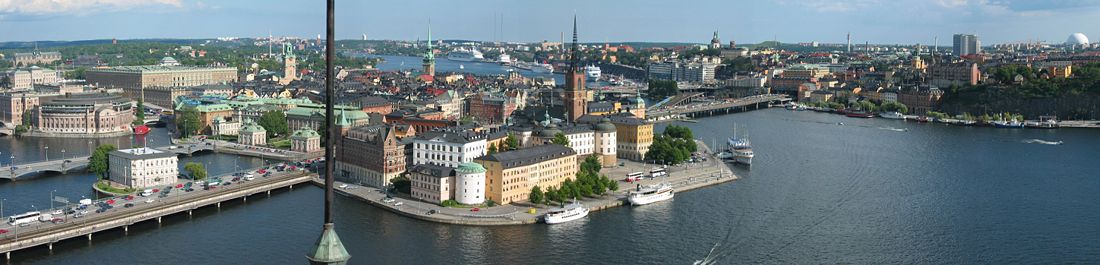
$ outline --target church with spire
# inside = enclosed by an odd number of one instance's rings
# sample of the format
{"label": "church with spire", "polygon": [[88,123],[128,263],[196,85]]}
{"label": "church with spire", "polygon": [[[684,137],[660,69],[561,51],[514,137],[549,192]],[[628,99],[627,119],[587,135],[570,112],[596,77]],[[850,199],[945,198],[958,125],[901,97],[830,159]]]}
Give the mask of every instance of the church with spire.
{"label": "church with spire", "polygon": [[585,87],[585,74],[582,67],[579,66],[579,59],[577,25],[577,19],[574,15],[573,28],[573,36],[570,53],[569,67],[565,75],[566,81],[565,88],[563,92],[564,99],[565,115],[569,122],[576,122],[578,118],[587,113],[587,93]]}
{"label": "church with spire", "polygon": [[432,42],[430,21],[428,25],[428,30],[427,45],[426,52],[423,59],[423,74],[435,77],[435,61],[434,50]]}
{"label": "church with spire", "polygon": [[293,81],[298,80],[297,74],[296,61],[296,57],[294,53],[294,47],[289,42],[283,44],[284,66],[284,74],[283,78],[279,80],[279,84],[286,85]]}

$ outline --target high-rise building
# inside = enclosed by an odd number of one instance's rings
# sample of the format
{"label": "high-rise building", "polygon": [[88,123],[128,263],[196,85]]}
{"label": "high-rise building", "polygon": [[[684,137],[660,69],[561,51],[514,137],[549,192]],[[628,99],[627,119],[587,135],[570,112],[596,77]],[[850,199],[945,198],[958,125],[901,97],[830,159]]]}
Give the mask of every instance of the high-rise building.
{"label": "high-rise building", "polygon": [[429,21],[428,29],[428,33],[426,53],[425,53],[423,61],[423,70],[424,74],[427,74],[434,77],[435,73],[435,66],[434,49],[432,45],[430,22]]}
{"label": "high-rise building", "polygon": [[981,53],[981,46],[979,38],[975,35],[967,34],[955,34],[953,38],[954,49],[953,51],[955,56],[962,56]]}
{"label": "high-rise building", "polygon": [[571,48],[570,63],[566,77],[566,88],[564,92],[566,115],[567,121],[574,122],[578,118],[585,114],[587,110],[587,94],[585,90],[585,74],[579,64],[578,38],[577,33],[576,17],[574,16],[573,42]]}

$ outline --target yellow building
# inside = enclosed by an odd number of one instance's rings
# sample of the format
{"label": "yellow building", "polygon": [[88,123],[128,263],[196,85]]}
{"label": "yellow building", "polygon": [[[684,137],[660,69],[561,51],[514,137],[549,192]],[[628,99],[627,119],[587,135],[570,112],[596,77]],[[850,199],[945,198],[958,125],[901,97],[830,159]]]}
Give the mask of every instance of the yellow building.
{"label": "yellow building", "polygon": [[1072,76],[1072,65],[1068,65],[1064,66],[1052,66],[1047,68],[1050,78],[1068,78]]}
{"label": "yellow building", "polygon": [[487,198],[501,204],[507,204],[517,201],[527,201],[531,189],[536,185],[544,190],[551,187],[558,187],[564,180],[574,178],[578,168],[576,153],[570,148],[561,145],[547,144],[511,151],[498,153],[477,158],[475,162],[485,167],[486,187]]}
{"label": "yellow building", "polygon": [[643,160],[646,152],[648,152],[650,146],[653,142],[654,131],[653,124],[632,115],[614,115],[609,117],[616,128],[617,136],[617,157],[625,159],[639,161]]}

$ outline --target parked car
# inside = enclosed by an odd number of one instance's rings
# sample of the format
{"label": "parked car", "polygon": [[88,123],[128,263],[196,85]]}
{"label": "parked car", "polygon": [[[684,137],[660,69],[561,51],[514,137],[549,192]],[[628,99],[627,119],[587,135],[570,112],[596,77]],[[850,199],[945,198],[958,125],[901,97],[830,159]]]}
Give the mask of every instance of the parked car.
{"label": "parked car", "polygon": [[476,207],[473,208],[472,207],[470,211],[475,212],[481,211],[480,210],[480,208]]}
{"label": "parked car", "polygon": [[0,229],[0,234],[5,234],[9,232],[9,231],[4,229]]}
{"label": "parked car", "polygon": [[392,198],[387,198],[389,197],[385,198],[382,201],[386,203],[393,203],[395,200]]}
{"label": "parked car", "polygon": [[403,205],[403,202],[398,202],[394,203],[395,206],[399,206]]}
{"label": "parked car", "polygon": [[126,208],[129,208],[134,206],[134,204],[132,203],[127,203],[123,206]]}

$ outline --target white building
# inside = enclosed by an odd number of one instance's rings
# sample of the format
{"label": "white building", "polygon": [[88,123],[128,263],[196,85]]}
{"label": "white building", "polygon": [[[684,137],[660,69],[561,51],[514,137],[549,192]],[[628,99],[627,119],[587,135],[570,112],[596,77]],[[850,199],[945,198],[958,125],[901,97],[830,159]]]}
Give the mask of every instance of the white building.
{"label": "white building", "polygon": [[58,72],[51,69],[34,66],[27,68],[22,68],[5,71],[0,75],[0,79],[6,79],[10,80],[10,88],[18,90],[31,89],[33,85],[58,84],[62,79]]}
{"label": "white building", "polygon": [[178,169],[178,159],[175,153],[166,152],[146,147],[141,148],[127,149],[114,151],[109,153],[109,179],[113,182],[127,186],[131,188],[140,188],[171,185],[177,183]]}
{"label": "white building", "polygon": [[454,187],[454,199],[461,204],[470,205],[477,205],[485,202],[486,170],[483,166],[477,163],[461,163],[455,171],[456,173]]}
{"label": "white building", "polygon": [[237,121],[227,121],[221,116],[215,118],[211,127],[212,131],[211,135],[238,135],[239,131],[241,127],[241,123]]}
{"label": "white building", "polygon": [[460,163],[472,162],[474,158],[485,155],[487,150],[487,142],[485,136],[467,132],[445,131],[432,131],[421,134],[414,140],[413,153],[413,165],[430,164],[451,167],[457,167]]}
{"label": "white building", "polygon": [[569,141],[568,147],[575,151],[577,155],[581,156],[594,154],[595,148],[595,134],[593,130],[586,126],[568,126],[561,129],[555,124],[548,124],[538,133],[539,143],[537,144],[545,144],[550,143],[557,133],[562,133]]}

